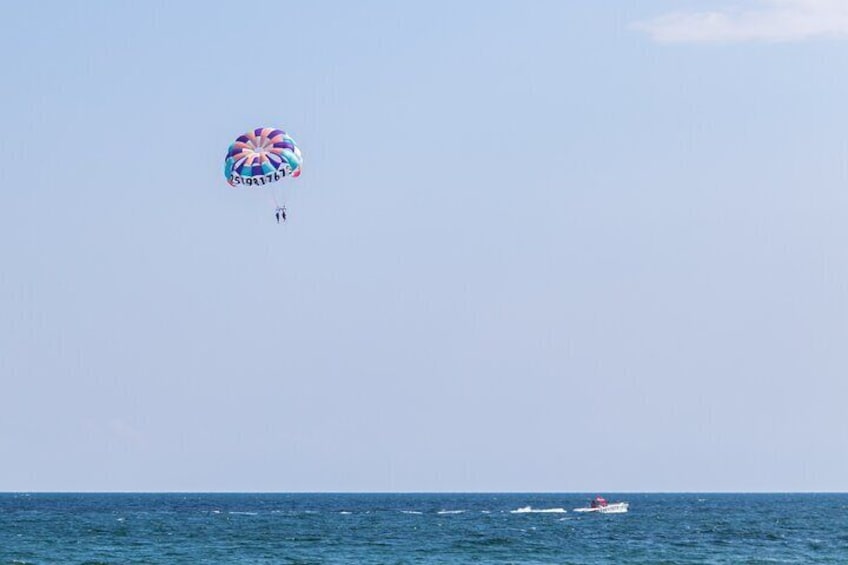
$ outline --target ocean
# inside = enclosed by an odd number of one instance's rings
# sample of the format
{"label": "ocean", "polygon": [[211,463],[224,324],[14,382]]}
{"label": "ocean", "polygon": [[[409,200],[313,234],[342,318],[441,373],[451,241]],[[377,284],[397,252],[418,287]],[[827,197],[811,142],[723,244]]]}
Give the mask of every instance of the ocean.
{"label": "ocean", "polygon": [[[638,494],[634,493],[532,494],[94,494],[0,493],[0,565],[49,564],[114,565],[166,563],[219,564],[417,564],[423,563],[566,564],[848,563],[848,494]],[[572,509],[586,505],[595,494],[631,503],[628,514],[580,514]]]}

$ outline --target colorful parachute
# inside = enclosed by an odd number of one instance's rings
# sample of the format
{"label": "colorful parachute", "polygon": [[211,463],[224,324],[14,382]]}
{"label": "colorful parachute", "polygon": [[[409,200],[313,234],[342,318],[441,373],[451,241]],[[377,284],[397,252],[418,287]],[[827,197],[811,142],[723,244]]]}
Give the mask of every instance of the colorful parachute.
{"label": "colorful parachute", "polygon": [[287,176],[297,177],[301,174],[302,164],[302,154],[295,141],[284,131],[271,128],[257,128],[238,137],[230,146],[225,159],[224,175],[231,186],[264,186],[281,180]]}

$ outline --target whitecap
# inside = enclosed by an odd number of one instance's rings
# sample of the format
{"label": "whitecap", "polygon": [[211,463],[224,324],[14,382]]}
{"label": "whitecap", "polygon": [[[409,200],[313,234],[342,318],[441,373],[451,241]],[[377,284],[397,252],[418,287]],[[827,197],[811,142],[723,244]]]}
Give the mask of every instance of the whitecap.
{"label": "whitecap", "polygon": [[535,509],[530,506],[526,506],[509,512],[514,514],[531,513],[556,513],[558,514],[565,513],[568,511],[566,509],[559,507],[555,508]]}

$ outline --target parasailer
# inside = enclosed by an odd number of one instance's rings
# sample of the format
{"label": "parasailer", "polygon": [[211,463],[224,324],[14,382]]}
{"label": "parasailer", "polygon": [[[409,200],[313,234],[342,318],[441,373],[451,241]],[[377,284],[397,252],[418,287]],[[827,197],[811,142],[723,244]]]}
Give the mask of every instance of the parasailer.
{"label": "parasailer", "polygon": [[275,215],[279,224],[287,218],[285,204],[280,204],[273,188],[281,186],[278,183],[287,177],[297,178],[301,175],[303,158],[299,147],[292,137],[282,130],[271,128],[257,128],[238,137],[230,146],[225,157],[224,174],[231,187],[270,187],[276,206]]}

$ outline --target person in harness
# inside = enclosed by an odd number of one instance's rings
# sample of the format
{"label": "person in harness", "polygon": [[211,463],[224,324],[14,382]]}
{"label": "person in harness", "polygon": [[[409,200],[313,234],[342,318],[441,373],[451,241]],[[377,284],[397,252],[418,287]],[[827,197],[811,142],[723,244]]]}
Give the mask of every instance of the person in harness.
{"label": "person in harness", "polygon": [[285,205],[281,207],[277,207],[275,211],[275,215],[277,223],[286,222],[287,216]]}

